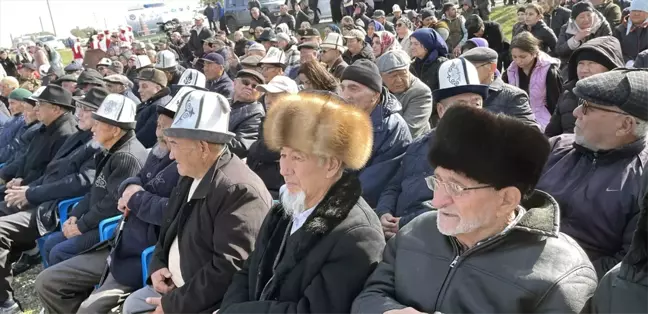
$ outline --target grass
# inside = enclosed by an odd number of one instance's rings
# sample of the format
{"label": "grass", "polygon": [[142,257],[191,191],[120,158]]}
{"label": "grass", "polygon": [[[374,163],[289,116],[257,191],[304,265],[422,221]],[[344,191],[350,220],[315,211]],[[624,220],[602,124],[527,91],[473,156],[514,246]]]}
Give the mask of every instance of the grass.
{"label": "grass", "polygon": [[499,6],[492,11],[490,15],[490,19],[500,24],[504,33],[505,37],[510,40],[512,36],[512,29],[517,20],[517,6]]}

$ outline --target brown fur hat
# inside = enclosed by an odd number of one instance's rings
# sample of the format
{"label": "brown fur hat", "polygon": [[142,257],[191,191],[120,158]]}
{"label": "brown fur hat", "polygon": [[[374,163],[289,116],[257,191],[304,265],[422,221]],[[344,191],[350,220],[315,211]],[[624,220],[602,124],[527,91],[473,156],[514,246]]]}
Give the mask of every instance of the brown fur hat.
{"label": "brown fur hat", "polygon": [[353,106],[331,93],[307,92],[302,92],[298,94],[284,96],[271,107],[264,123],[264,130],[265,142],[271,150],[279,151],[282,147],[286,146],[303,152],[325,157],[335,157],[341,160],[346,168],[358,170],[364,167],[371,154],[373,142],[373,133],[372,124],[368,114]]}

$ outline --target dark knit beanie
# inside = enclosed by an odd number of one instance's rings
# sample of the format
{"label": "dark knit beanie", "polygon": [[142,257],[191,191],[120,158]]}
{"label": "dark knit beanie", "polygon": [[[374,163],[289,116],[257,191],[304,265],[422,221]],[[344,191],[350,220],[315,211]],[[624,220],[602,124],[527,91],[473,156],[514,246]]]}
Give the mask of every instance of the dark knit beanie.
{"label": "dark knit beanie", "polygon": [[382,78],[379,71],[377,65],[369,60],[365,59],[361,59],[348,66],[343,72],[341,77],[341,81],[350,80],[362,84],[375,91],[380,93],[382,90]]}
{"label": "dark knit beanie", "polygon": [[593,6],[590,2],[579,2],[572,7],[571,16],[571,17],[574,21],[580,13],[589,11],[590,12],[595,12],[595,8]]}
{"label": "dark knit beanie", "polygon": [[593,49],[584,49],[584,50],[579,51],[575,59],[577,65],[582,60],[592,61],[602,65],[609,70],[611,70],[617,67],[610,59],[601,53]]}

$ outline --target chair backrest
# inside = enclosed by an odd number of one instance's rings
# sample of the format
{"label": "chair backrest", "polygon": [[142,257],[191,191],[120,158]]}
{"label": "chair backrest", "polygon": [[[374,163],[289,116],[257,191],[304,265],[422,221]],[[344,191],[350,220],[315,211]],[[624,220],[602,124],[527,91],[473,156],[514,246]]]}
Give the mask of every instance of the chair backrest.
{"label": "chair backrest", "polygon": [[102,242],[110,239],[115,231],[122,217],[122,215],[118,215],[110,218],[105,219],[100,222],[99,227],[100,242]]}
{"label": "chair backrest", "polygon": [[148,266],[150,263],[155,247],[156,246],[150,246],[142,252],[141,256],[142,270],[142,282],[143,280],[142,286],[144,287],[148,284],[146,284],[148,277]]}

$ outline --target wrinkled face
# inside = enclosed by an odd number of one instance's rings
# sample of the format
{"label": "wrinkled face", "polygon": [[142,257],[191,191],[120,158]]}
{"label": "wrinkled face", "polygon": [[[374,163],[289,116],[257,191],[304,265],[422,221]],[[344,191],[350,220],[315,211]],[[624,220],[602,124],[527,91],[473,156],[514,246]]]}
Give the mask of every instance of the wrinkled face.
{"label": "wrinkled face", "polygon": [[121,84],[107,82],[106,85],[107,90],[111,93],[120,94],[123,92],[124,88],[125,87]]}
{"label": "wrinkled face", "polygon": [[26,124],[28,125],[38,120],[38,117],[36,113],[35,107],[30,104],[26,102],[25,102],[23,106],[23,116]]}
{"label": "wrinkled face", "polygon": [[324,48],[326,49],[322,49],[322,53],[320,55],[320,60],[325,63],[331,63],[336,60],[339,56],[339,51],[335,49],[334,49]]}
{"label": "wrinkled face", "polygon": [[534,9],[528,9],[524,12],[526,13],[525,20],[525,24],[529,26],[532,26],[542,19],[542,15],[541,17]]}
{"label": "wrinkled face", "polygon": [[477,108],[483,108],[483,100],[481,96],[477,94],[473,93],[463,93],[458,95],[453,96],[440,100],[437,109],[440,117],[442,118],[446,110],[453,106],[459,105],[466,106],[471,106]]}
{"label": "wrinkled face", "polygon": [[[599,150],[604,144],[609,142],[616,137],[616,132],[622,125],[625,119],[633,119],[629,116],[624,114],[619,107],[604,106],[593,103],[580,100],[579,105],[572,113],[576,118],[574,131],[576,143],[595,151]],[[609,112],[610,109],[615,112]]]}
{"label": "wrinkled face", "polygon": [[347,39],[347,46],[349,51],[354,55],[360,53],[363,47],[363,41],[359,39],[355,38],[351,38]]}
{"label": "wrinkled face", "polygon": [[308,48],[303,48],[301,49],[300,50],[300,63],[302,64],[313,60],[317,61],[318,57],[317,54],[318,54],[316,50]]}
{"label": "wrinkled face", "polygon": [[381,73],[383,80],[383,84],[387,87],[389,91],[395,94],[401,93],[405,91],[409,88],[410,84],[410,74],[408,69],[398,70],[392,71],[388,73]]}
{"label": "wrinkled face", "polygon": [[366,86],[354,81],[349,80],[345,80],[340,83],[341,88],[340,92],[340,96],[346,100],[350,103],[364,111],[370,114],[375,107],[379,99],[380,93],[372,90]]}
{"label": "wrinkled face", "polygon": [[140,98],[142,101],[146,101],[152,97],[162,89],[161,86],[160,86],[155,83],[148,81],[143,80],[139,80],[138,82],[139,88]]}
{"label": "wrinkled face", "polygon": [[205,62],[204,65],[203,71],[207,80],[215,80],[219,78],[222,74],[223,70],[222,66],[216,63],[212,62]]}
{"label": "wrinkled face", "polygon": [[119,134],[121,130],[117,127],[100,121],[95,120],[94,126],[92,126],[91,130],[93,133],[93,139],[103,147],[107,148],[108,144],[112,142]]}
{"label": "wrinkled face", "polygon": [[23,102],[18,100],[13,99],[9,99],[9,109],[12,115],[15,115],[21,113],[23,110]]}
{"label": "wrinkled face", "polygon": [[581,13],[576,17],[576,23],[578,27],[582,30],[582,29],[586,29],[592,27],[595,13],[593,12],[586,11]]}
{"label": "wrinkled face", "polygon": [[159,114],[158,117],[156,128],[156,133],[157,141],[159,145],[166,149],[168,149],[168,144],[165,136],[163,131],[171,126],[173,122],[173,119],[163,114]]}
{"label": "wrinkled face", "polygon": [[645,22],[648,18],[648,12],[642,11],[634,10],[630,12],[630,19],[634,25],[640,25]]}
{"label": "wrinkled face", "polygon": [[529,67],[533,64],[534,60],[536,57],[536,55],[530,53],[522,50],[518,48],[513,48],[511,51],[511,56],[512,54],[513,61],[517,66],[521,68],[525,68]]}
{"label": "wrinkled face", "polygon": [[428,53],[427,49],[415,38],[412,35],[410,38],[410,47],[412,55],[412,57],[416,57],[417,58],[422,59],[426,57]]}
{"label": "wrinkled face", "polygon": [[577,67],[577,75],[579,80],[583,79],[596,74],[607,72],[608,70],[606,67],[596,62],[587,60],[579,60]]}
{"label": "wrinkled face", "polygon": [[280,153],[280,173],[283,177],[287,188],[290,193],[294,193],[303,192],[307,195],[311,195],[315,191],[319,191],[322,180],[326,175],[326,168],[321,164],[320,159],[316,156],[311,154],[307,154],[297,150],[287,147],[282,147]]}
{"label": "wrinkled face", "polygon": [[475,187],[485,185],[464,175],[438,166],[435,170],[435,175],[440,182],[440,186],[433,193],[432,205],[438,209],[437,220],[438,231],[447,236],[454,236],[471,233],[478,231],[485,228],[491,228],[497,223],[497,209],[498,197],[496,191],[491,188],[464,191],[457,195],[451,195],[448,191],[453,186],[457,186],[463,188]]}
{"label": "wrinkled face", "polygon": [[81,130],[88,131],[86,130],[91,130],[95,123],[96,123],[94,119],[92,117],[92,113],[96,111],[95,110],[86,106],[77,103],[76,108],[76,115],[79,119],[78,126]]}
{"label": "wrinkled face", "polygon": [[261,67],[261,73],[264,77],[265,81],[267,82],[271,81],[274,77],[281,74],[281,67],[270,64],[262,64]]}
{"label": "wrinkled face", "polygon": [[522,23],[526,22],[525,21],[526,13],[524,12],[517,12],[517,22]]}
{"label": "wrinkled face", "polygon": [[496,64],[492,63],[473,63],[473,64],[477,70],[479,76],[480,82],[480,83],[485,84],[490,84],[490,81],[493,76],[494,72],[492,69],[494,64],[496,69]]}
{"label": "wrinkled face", "polygon": [[260,92],[256,90],[256,86],[259,85],[257,81],[251,78],[247,77],[242,77],[236,79],[234,83],[234,91],[236,100],[244,102],[252,102],[257,100],[260,96]]}
{"label": "wrinkled face", "polygon": [[63,82],[62,83],[62,87],[67,90],[71,92],[69,93],[74,93],[76,89],[77,85],[77,83],[72,81],[65,81]]}
{"label": "wrinkled face", "polygon": [[7,97],[14,89],[14,88],[6,84],[2,83],[0,83],[0,91],[2,95],[2,96]]}
{"label": "wrinkled face", "polygon": [[182,138],[166,137],[167,145],[170,151],[169,157],[177,162],[177,167],[178,173],[182,176],[189,176],[193,173],[194,165],[201,164],[202,162],[202,153],[199,141],[186,139]]}
{"label": "wrinkled face", "polygon": [[382,55],[382,50],[380,38],[379,38],[375,36],[372,40],[372,47],[373,53],[375,57],[378,57]]}

